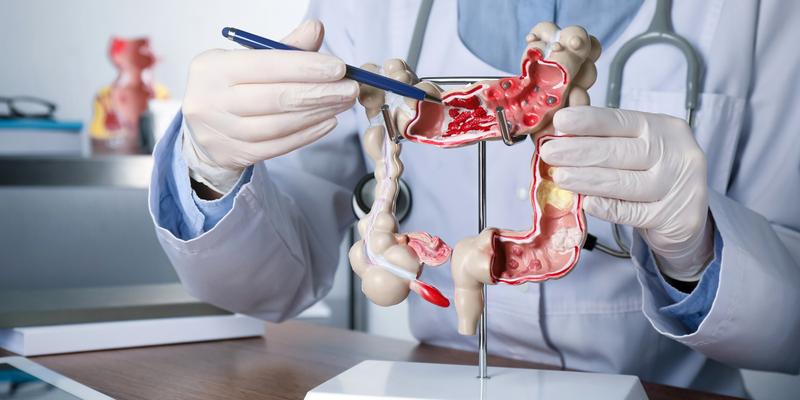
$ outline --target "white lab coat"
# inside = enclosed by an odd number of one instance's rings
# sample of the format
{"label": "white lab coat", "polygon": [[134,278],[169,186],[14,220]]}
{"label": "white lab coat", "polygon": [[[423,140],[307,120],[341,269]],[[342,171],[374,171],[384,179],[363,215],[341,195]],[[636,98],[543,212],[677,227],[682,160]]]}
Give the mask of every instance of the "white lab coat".
{"label": "white lab coat", "polygon": [[[488,288],[490,353],[584,370],[636,374],[645,380],[739,395],[744,393],[738,367],[797,373],[800,366],[800,209],[800,84],[798,41],[800,37],[800,1],[676,0],[673,7],[674,28],[696,47],[706,66],[695,132],[708,157],[711,213],[724,242],[719,288],[711,311],[696,332],[688,333],[681,323],[658,312],[658,308],[668,303],[661,286],[641,263],[647,251],[639,237],[634,237],[633,262],[585,250],[576,269],[561,280],[516,287],[501,285]],[[338,127],[324,139],[300,151],[256,165],[251,182],[242,188],[231,211],[216,227],[197,238],[184,242],[159,226],[158,237],[188,290],[199,298],[225,308],[275,321],[292,317],[325,295],[332,283],[342,234],[353,221],[350,202],[353,185],[369,167],[358,142],[367,122],[359,107],[340,116]],[[445,150],[409,143],[404,146],[405,179],[413,191],[413,210],[401,230],[422,230],[441,236],[450,244],[476,232],[476,147]],[[406,56],[419,1],[313,1],[309,13],[326,24],[325,52],[330,52],[355,65]],[[625,71],[622,108],[683,116],[685,63],[676,49],[652,45],[633,56]],[[488,225],[519,230],[530,226],[530,204],[518,194],[529,186],[531,146],[527,142],[510,148],[496,142],[488,144]],[[422,76],[463,75],[505,75],[519,71],[497,71],[469,52],[457,37],[456,1],[438,1],[434,4],[417,72]],[[439,309],[410,296],[411,328],[418,339],[432,344],[475,350],[476,339],[457,335],[455,309]],[[621,44],[648,26],[656,1],[647,0],[622,35],[604,51],[598,63],[599,79],[590,92],[594,105],[603,105],[610,60]],[[451,295],[453,289],[448,267],[426,269],[423,277]],[[154,169],[150,208],[157,214],[163,191],[164,170]],[[609,224],[589,218],[589,230],[606,242],[611,241]],[[156,157],[170,157],[172,131],[157,149]]]}

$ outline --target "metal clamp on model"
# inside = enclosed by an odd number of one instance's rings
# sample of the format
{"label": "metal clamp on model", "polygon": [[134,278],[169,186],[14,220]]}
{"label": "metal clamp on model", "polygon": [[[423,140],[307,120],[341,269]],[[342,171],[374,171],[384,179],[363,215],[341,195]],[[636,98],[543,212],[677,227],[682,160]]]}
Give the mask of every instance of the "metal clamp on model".
{"label": "metal clamp on model", "polygon": [[517,136],[512,136],[509,130],[509,125],[505,115],[505,111],[503,107],[497,107],[495,111],[496,116],[499,129],[500,129],[503,142],[506,146],[511,146],[520,142],[525,139],[525,135]]}

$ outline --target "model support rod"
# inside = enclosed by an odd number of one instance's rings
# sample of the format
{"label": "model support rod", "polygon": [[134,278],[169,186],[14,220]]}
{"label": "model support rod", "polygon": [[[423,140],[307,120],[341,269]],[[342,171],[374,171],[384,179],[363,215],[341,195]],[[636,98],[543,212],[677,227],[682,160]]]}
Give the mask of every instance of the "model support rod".
{"label": "model support rod", "polygon": [[[486,227],[486,142],[481,140],[478,144],[478,189],[479,195],[478,233],[480,234]],[[478,378],[483,379],[488,379],[487,366],[487,310],[488,306],[487,299],[487,285],[482,285],[483,308],[479,324],[478,340],[479,352],[479,373]]]}

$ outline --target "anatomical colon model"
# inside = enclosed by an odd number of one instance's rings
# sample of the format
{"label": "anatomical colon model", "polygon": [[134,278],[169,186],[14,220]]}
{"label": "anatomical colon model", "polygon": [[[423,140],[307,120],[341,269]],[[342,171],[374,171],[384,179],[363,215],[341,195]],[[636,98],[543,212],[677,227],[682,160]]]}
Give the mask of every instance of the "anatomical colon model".
{"label": "anatomical colon model", "polygon": [[[586,234],[585,218],[581,206],[582,196],[559,188],[553,181],[548,166],[538,157],[542,143],[556,136],[551,123],[553,114],[562,107],[589,104],[588,89],[596,79],[595,62],[600,54],[600,43],[581,27],[573,26],[560,30],[554,23],[544,22],[535,26],[526,37],[527,47],[522,58],[520,76],[479,82],[458,90],[444,91],[432,83],[419,81],[402,61],[392,59],[384,65],[384,71],[389,77],[415,85],[442,99],[443,105],[396,98],[390,102],[393,127],[410,141],[445,148],[465,146],[479,141],[502,139],[496,112],[502,109],[511,137],[530,135],[536,145],[531,164],[532,176],[530,194],[532,209],[532,227],[527,232],[488,228],[476,236],[460,240],[452,251],[451,270],[455,286],[455,301],[460,334],[473,335],[484,304],[481,288],[483,284],[537,282],[564,276],[576,265]],[[397,234],[397,223],[393,215],[399,175],[403,172],[399,157],[400,145],[388,139],[383,121],[377,118],[386,98],[382,91],[362,85],[360,99],[373,123],[366,133],[364,143],[367,153],[376,162],[376,201],[369,215],[357,224],[363,239],[354,245],[350,253],[351,264],[363,282],[362,290],[372,301],[382,305],[396,304],[407,296],[410,288],[430,300],[442,295],[432,287],[420,289],[419,276],[423,263],[438,265],[445,262],[451,250],[436,237],[418,233],[405,235]],[[372,259],[365,255],[365,248],[374,248]],[[378,70],[377,66],[367,65],[369,69]]]}

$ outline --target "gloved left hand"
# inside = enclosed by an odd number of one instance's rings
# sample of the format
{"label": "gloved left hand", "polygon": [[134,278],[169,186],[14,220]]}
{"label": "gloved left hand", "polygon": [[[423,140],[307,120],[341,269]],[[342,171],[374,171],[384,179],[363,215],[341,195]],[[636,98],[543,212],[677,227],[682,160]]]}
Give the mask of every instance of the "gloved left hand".
{"label": "gloved left hand", "polygon": [[690,127],[684,120],[665,115],[614,109],[583,106],[562,109],[555,114],[553,124],[559,135],[573,136],[554,139],[542,144],[541,158],[553,167],[552,175],[555,182],[562,188],[586,195],[584,199],[584,211],[603,220],[635,227],[655,254],[659,270],[671,278],[687,282],[698,281],[706,265],[713,255],[713,222],[709,219],[706,158],[703,152],[695,140]]}

